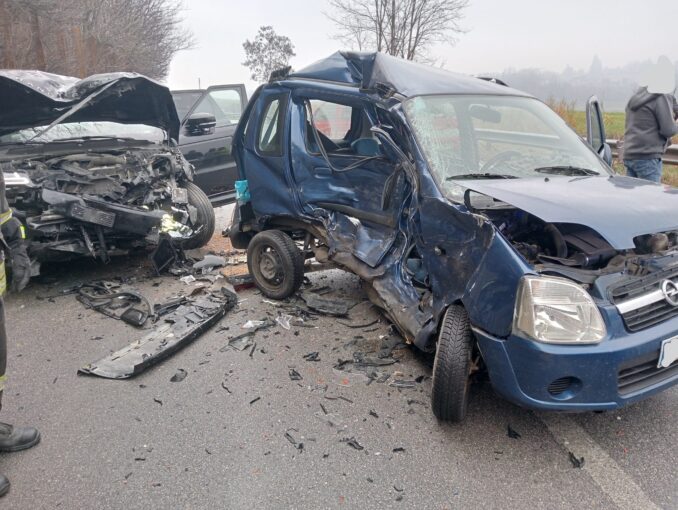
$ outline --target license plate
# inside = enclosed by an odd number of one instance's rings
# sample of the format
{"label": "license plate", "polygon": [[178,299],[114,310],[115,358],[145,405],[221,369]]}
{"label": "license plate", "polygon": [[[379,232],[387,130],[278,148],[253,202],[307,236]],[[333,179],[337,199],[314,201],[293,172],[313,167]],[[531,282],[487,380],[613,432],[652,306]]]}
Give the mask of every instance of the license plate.
{"label": "license plate", "polygon": [[678,360],[678,336],[665,340],[662,343],[658,364],[658,368],[665,368],[669,367],[672,363]]}

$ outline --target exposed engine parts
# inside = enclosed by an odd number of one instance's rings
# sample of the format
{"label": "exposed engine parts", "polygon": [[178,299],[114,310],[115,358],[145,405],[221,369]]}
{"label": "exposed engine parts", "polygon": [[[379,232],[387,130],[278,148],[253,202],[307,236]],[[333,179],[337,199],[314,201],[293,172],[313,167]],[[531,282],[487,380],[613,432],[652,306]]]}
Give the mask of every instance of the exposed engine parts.
{"label": "exposed engine parts", "polygon": [[53,259],[63,259],[75,255],[91,255],[106,263],[111,255],[124,253],[133,248],[156,243],[160,232],[167,232],[174,237],[187,237],[193,234],[197,218],[196,208],[190,205],[185,184],[190,178],[191,168],[174,148],[124,149],[38,157],[2,163],[1,167],[5,176],[8,200],[16,215],[28,229],[29,251],[30,257],[38,262]]}
{"label": "exposed engine parts", "polygon": [[482,211],[498,228],[527,261],[534,264],[553,264],[584,269],[602,269],[612,266],[620,266],[630,259],[639,256],[665,252],[678,246],[678,232],[661,233],[638,236],[635,240],[636,249],[622,252],[616,250],[596,232],[587,226],[572,224],[557,224],[547,223],[525,212],[512,208],[505,208]]}

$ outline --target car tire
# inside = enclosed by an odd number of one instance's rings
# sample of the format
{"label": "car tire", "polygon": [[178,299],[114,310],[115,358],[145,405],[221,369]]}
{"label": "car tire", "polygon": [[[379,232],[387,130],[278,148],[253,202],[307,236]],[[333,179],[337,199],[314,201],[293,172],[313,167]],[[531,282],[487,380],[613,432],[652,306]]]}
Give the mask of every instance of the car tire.
{"label": "car tire", "polygon": [[215,226],[215,213],[210,201],[206,194],[195,184],[191,182],[186,182],[184,187],[187,191],[189,205],[196,207],[197,215],[196,227],[202,227],[200,231],[182,242],[183,249],[192,249],[199,248],[207,244],[214,234]]}
{"label": "car tire", "polygon": [[249,272],[260,291],[267,297],[278,300],[287,298],[296,292],[300,287],[303,281],[304,271],[304,257],[292,239],[286,234],[278,230],[267,230],[259,233],[252,238],[247,248],[247,260]]}
{"label": "car tire", "polygon": [[451,305],[446,311],[442,321],[439,333],[433,369],[432,392],[431,401],[434,415],[442,421],[459,422],[463,421],[467,412],[470,383],[471,358],[473,350],[474,340],[468,316],[464,308],[458,305]]}

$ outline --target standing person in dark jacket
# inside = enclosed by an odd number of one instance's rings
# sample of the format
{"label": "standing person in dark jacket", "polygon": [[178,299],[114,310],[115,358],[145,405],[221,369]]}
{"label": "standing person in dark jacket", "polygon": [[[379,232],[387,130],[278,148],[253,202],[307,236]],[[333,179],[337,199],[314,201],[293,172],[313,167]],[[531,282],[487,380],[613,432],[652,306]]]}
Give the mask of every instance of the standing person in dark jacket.
{"label": "standing person in dark jacket", "polygon": [[[7,202],[5,191],[4,173],[0,167],[0,243],[4,249],[0,249],[0,408],[6,379],[7,347],[7,337],[5,323],[4,302],[3,298],[6,288],[5,259],[5,251],[9,254],[12,273],[13,288],[19,290],[25,286],[30,276],[30,262],[26,251],[22,225],[18,220],[12,217],[12,212]],[[0,452],[14,452],[32,447],[40,441],[40,435],[38,430],[32,427],[16,427],[0,422]],[[4,475],[0,474],[0,496],[4,495],[9,491],[10,485],[9,481]]]}
{"label": "standing person in dark jacket", "polygon": [[[628,102],[626,109],[626,115],[624,141],[624,165],[629,176],[660,182],[662,173],[662,157],[669,145],[672,137],[678,134],[678,126],[675,121],[678,110],[675,96],[671,93],[665,93],[667,87],[669,91],[675,89],[675,73],[672,64],[668,63],[666,70],[660,69],[660,72],[669,72],[672,76],[663,77],[659,80],[669,83],[662,85],[666,88],[662,90],[662,86],[645,86],[638,89]],[[667,63],[661,61],[658,65]]]}

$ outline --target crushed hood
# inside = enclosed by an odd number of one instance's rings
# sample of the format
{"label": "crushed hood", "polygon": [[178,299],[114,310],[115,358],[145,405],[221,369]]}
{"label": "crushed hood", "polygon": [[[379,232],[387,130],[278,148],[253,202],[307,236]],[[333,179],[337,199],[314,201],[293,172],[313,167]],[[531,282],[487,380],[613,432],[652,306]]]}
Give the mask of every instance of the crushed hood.
{"label": "crushed hood", "polygon": [[169,89],[155,81],[136,73],[111,73],[94,75],[81,80],[76,78],[37,71],[0,71],[0,135],[32,127],[49,125],[74,106],[90,96],[96,97],[63,122],[108,121],[129,124],[145,124],[166,130],[173,139],[177,140],[179,132],[179,121]]}
{"label": "crushed hood", "polygon": [[548,223],[568,223],[585,225],[599,233],[616,250],[634,249],[634,240],[637,235],[678,230],[678,188],[657,184],[647,181],[621,176],[599,177],[572,177],[548,176],[548,178],[513,179],[484,181],[459,181],[464,187],[514,206],[535,216]]}

